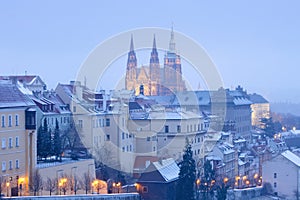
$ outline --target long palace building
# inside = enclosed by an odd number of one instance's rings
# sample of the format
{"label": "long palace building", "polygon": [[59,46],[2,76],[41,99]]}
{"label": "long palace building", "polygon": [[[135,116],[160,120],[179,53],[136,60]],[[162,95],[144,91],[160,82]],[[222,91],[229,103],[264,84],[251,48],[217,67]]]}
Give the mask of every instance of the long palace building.
{"label": "long palace building", "polygon": [[[176,52],[175,45],[173,28],[171,34],[171,38],[169,44],[169,48],[164,57],[164,63],[163,67],[160,66],[158,54],[156,46],[156,41],[154,36],[149,66],[145,66],[137,67],[137,59],[136,54],[134,50],[133,37],[131,37],[130,50],[128,54],[128,58],[126,71],[126,75],[125,86],[127,90],[135,90],[136,95],[142,92],[145,96],[166,95],[170,95],[176,92],[181,91],[185,91],[186,89],[185,83],[182,78],[181,58]],[[143,91],[140,91],[140,88],[143,88]]]}

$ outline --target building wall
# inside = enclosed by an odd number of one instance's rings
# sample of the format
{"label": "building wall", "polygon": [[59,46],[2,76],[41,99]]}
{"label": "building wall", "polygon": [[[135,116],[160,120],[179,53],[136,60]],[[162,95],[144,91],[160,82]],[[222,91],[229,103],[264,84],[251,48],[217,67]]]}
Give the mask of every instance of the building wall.
{"label": "building wall", "polygon": [[143,154],[155,156],[170,157],[176,159],[180,158],[186,143],[186,137],[190,142],[195,156],[199,157],[203,157],[204,150],[202,146],[204,139],[205,129],[204,120],[199,118],[193,118],[189,119],[163,119],[145,120],[141,119],[135,120],[130,120],[129,125],[130,132],[134,133],[136,141],[136,154]]}
{"label": "building wall", "polygon": [[299,167],[298,167],[281,155],[280,155],[275,158],[269,161],[264,162],[262,166],[262,172],[263,184],[270,183],[272,187],[274,193],[277,192],[279,196],[283,196],[287,198],[288,199],[296,199],[295,194],[296,191],[300,191],[299,184]]}
{"label": "building wall", "polygon": [[252,126],[261,127],[261,122],[259,121],[263,118],[269,118],[270,116],[270,104],[268,103],[255,103],[257,104],[252,104],[251,107],[252,112],[251,115],[251,120]]}
{"label": "building wall", "polygon": [[[35,130],[29,130],[31,131],[25,129],[25,107],[21,108],[14,107],[0,110],[0,138],[1,142],[0,155],[0,161],[1,167],[0,176],[2,176],[5,182],[10,182],[9,191],[9,196],[11,193],[11,188],[17,187],[18,183],[18,178],[24,182],[18,184],[22,184],[22,186],[25,193],[28,187],[29,178],[31,170],[35,167],[36,157],[36,142],[36,134]],[[2,115],[5,119],[5,127],[2,127]],[[9,120],[9,116],[13,117],[12,118],[10,127]],[[18,126],[16,123],[16,116],[18,116]]]}
{"label": "building wall", "polygon": [[[62,178],[66,178],[68,179],[76,177],[79,181],[83,180],[84,174],[89,174],[92,182],[96,177],[95,172],[95,164],[93,159],[86,159],[88,160],[71,161],[67,161],[60,163],[44,163],[37,166],[40,174],[42,178],[45,185],[45,187],[47,183],[47,179],[49,178],[55,181],[59,180]],[[46,191],[46,186],[45,189],[40,193],[44,195],[50,194],[49,193],[49,191]],[[71,192],[68,188],[67,194],[71,194]],[[80,191],[77,193],[84,193],[84,191]],[[70,180],[66,180],[69,181],[70,183]]]}

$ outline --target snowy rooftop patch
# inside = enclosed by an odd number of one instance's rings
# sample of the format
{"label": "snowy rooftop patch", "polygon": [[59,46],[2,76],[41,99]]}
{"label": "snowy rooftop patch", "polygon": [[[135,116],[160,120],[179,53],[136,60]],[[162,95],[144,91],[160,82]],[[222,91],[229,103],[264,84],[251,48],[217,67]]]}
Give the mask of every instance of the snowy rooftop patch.
{"label": "snowy rooftop patch", "polygon": [[300,167],[300,157],[299,157],[295,154],[288,150],[287,150],[284,152],[280,154],[292,162],[299,167]]}
{"label": "snowy rooftop patch", "polygon": [[176,163],[173,158],[168,158],[170,159],[160,160],[162,161],[153,162],[153,164],[158,171],[167,182],[172,181],[178,178],[180,169]]}

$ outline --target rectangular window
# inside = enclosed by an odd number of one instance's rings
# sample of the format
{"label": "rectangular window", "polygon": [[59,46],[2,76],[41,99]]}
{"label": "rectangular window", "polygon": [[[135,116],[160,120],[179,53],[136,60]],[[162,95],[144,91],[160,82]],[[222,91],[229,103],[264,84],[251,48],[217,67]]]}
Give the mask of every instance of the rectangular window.
{"label": "rectangular window", "polygon": [[108,117],[106,120],[106,126],[109,127],[110,125],[110,119]]}
{"label": "rectangular window", "polygon": [[1,117],[1,126],[4,127],[5,127],[5,116],[3,114]]}
{"label": "rectangular window", "polygon": [[83,120],[78,120],[78,124],[79,128],[83,128]]}
{"label": "rectangular window", "polygon": [[13,147],[12,142],[12,138],[10,136],[9,141],[9,148],[12,148]]}
{"label": "rectangular window", "polygon": [[274,188],[278,187],[277,186],[277,183],[275,181],[274,183]]}
{"label": "rectangular window", "polygon": [[144,193],[148,193],[148,187],[147,186],[143,186],[142,189],[143,194]]}
{"label": "rectangular window", "polygon": [[277,178],[277,173],[274,173],[274,178]]}
{"label": "rectangular window", "polygon": [[15,115],[15,126],[19,126],[19,115]]}
{"label": "rectangular window", "polygon": [[167,124],[165,127],[165,133],[168,133],[169,131],[169,126]]}
{"label": "rectangular window", "polygon": [[76,112],[76,106],[73,106],[73,112]]}
{"label": "rectangular window", "polygon": [[5,149],[6,147],[6,138],[2,138],[2,149]]}
{"label": "rectangular window", "polygon": [[10,114],[8,117],[8,126],[11,127],[12,125],[12,116]]}
{"label": "rectangular window", "polygon": [[125,147],[122,147],[122,152],[125,152]]}
{"label": "rectangular window", "polygon": [[150,141],[152,139],[149,137],[147,137],[147,141]]}
{"label": "rectangular window", "polygon": [[122,139],[125,139],[125,134],[126,133],[122,132]]}
{"label": "rectangular window", "polygon": [[2,172],[6,171],[6,162],[4,161],[2,161]]}
{"label": "rectangular window", "polygon": [[189,132],[189,125],[187,125],[187,132]]}
{"label": "rectangular window", "polygon": [[19,160],[17,160],[15,161],[16,169],[19,169]]}
{"label": "rectangular window", "polygon": [[19,138],[20,137],[16,136],[15,141],[15,146],[18,147],[19,147]]}
{"label": "rectangular window", "polygon": [[106,136],[106,140],[109,141],[110,141],[110,135],[108,133]]}
{"label": "rectangular window", "polygon": [[12,160],[10,160],[9,163],[9,170],[12,170]]}
{"label": "rectangular window", "polygon": [[177,132],[180,133],[181,131],[181,126],[179,125],[177,125]]}

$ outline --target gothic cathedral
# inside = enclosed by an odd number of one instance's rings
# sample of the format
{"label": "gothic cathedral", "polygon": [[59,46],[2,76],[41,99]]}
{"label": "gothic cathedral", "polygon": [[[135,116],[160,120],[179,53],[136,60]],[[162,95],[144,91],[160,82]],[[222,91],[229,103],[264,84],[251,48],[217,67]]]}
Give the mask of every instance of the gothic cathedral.
{"label": "gothic cathedral", "polygon": [[150,60],[150,66],[145,66],[137,67],[137,60],[136,55],[134,49],[133,41],[133,37],[131,35],[130,50],[128,56],[126,72],[125,86],[127,90],[135,90],[135,94],[138,95],[140,92],[140,88],[143,88],[143,95],[149,96],[162,95],[160,96],[170,95],[178,91],[185,91],[186,89],[185,83],[182,78],[181,61],[180,55],[177,54],[175,48],[174,33],[172,28],[171,37],[169,45],[169,49],[166,53],[164,57],[164,66],[160,67],[158,54],[156,46],[156,41],[154,35],[153,44]]}

